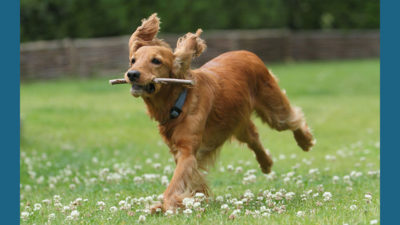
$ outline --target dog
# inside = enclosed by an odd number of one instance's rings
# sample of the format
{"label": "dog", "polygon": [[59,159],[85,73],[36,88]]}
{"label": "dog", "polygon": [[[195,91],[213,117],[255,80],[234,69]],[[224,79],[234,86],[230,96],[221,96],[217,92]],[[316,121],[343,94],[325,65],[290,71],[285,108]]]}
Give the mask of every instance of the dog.
{"label": "dog", "polygon": [[[149,116],[158,122],[159,131],[175,160],[176,166],[173,176],[167,188],[163,194],[163,202],[151,207],[152,212],[171,210],[181,207],[183,198],[192,196],[199,191],[207,196],[210,192],[203,172],[213,165],[219,149],[231,136],[244,143],[253,151],[263,173],[269,173],[273,164],[271,157],[264,149],[260,141],[258,132],[250,117],[253,112],[272,128],[279,131],[291,130],[298,145],[305,151],[309,151],[315,142],[301,109],[291,105],[286,95],[281,91],[276,78],[266,67],[261,59],[249,51],[232,51],[224,53],[209,61],[199,68],[192,70],[190,66],[193,58],[199,56],[206,48],[205,41],[200,38],[202,32],[201,28],[195,33],[188,33],[178,39],[174,52],[166,42],[157,38],[160,21],[155,13],[148,18],[141,21],[142,23],[131,36],[129,40],[129,56],[130,66],[123,78],[131,85],[131,94],[135,97],[141,97],[146,104]],[[195,80],[194,87],[187,87],[180,84],[159,84],[151,81],[155,78],[174,78]]]}

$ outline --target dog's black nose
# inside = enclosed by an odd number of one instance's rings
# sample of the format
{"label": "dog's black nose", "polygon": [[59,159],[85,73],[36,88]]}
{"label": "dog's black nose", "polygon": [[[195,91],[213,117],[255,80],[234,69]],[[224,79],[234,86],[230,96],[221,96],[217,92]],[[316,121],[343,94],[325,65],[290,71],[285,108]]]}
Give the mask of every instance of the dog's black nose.
{"label": "dog's black nose", "polygon": [[131,70],[133,71],[129,71],[128,70],[127,75],[130,81],[135,81],[139,79],[140,77],[140,72],[136,70]]}

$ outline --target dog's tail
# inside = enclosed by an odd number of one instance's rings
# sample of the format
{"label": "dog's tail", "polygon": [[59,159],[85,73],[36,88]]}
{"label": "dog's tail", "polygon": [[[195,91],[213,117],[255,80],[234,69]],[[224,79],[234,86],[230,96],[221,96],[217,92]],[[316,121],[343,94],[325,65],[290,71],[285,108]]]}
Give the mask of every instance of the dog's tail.
{"label": "dog's tail", "polygon": [[315,141],[307,124],[301,108],[292,106],[291,105],[287,97],[285,92],[280,89],[278,85],[278,81],[272,73],[266,69],[264,74],[262,76],[262,81],[259,83],[258,92],[255,97],[255,110],[257,114],[262,120],[264,122],[268,123],[270,127],[279,131],[286,130],[292,130],[297,144],[305,151],[309,151],[315,143]]}

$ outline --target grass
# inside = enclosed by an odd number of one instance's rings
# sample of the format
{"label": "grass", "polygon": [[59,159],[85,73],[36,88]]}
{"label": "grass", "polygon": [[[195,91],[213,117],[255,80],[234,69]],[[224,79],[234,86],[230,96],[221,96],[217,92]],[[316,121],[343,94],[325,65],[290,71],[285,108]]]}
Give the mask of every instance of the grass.
{"label": "grass", "polygon": [[[145,223],[154,224],[326,224],[370,224],[371,220],[379,220],[380,195],[379,170],[380,163],[379,134],[379,60],[363,60],[294,63],[286,64],[273,64],[268,67],[279,77],[281,87],[286,90],[292,104],[302,107],[318,141],[314,149],[307,153],[301,151],[296,145],[291,133],[274,131],[254,118],[264,145],[269,149],[275,159],[273,170],[277,177],[262,175],[251,151],[234,141],[225,144],[215,167],[209,173],[208,178],[213,194],[208,202],[202,202],[203,213],[196,210],[188,216],[182,214],[170,216],[145,214],[146,203],[141,197],[160,195],[165,188],[160,181],[165,174],[169,180],[173,174],[163,169],[169,165],[174,169],[174,164],[166,146],[158,135],[157,124],[149,119],[142,100],[131,97],[127,85],[109,87],[107,78],[97,78],[85,80],[67,79],[48,82],[33,82],[21,84],[21,203],[21,224],[65,223],[80,224],[136,224],[140,215],[146,215]],[[234,219],[228,219],[235,208],[232,198],[242,199],[245,190],[249,190],[256,196],[244,205]],[[255,169],[255,182],[241,183],[249,169]],[[292,200],[280,200],[277,193],[281,188],[283,192],[295,192]],[[161,177],[140,183],[135,182],[146,173]],[[252,215],[262,206],[267,206],[266,215]],[[121,199],[132,205],[130,209],[120,210]],[[68,220],[73,209],[80,213],[75,220]],[[333,197],[326,202],[322,195],[329,191]],[[105,202],[105,210],[100,210],[97,201]],[[265,190],[266,195],[259,201],[255,198]],[[216,196],[224,196],[224,203],[215,201]],[[222,204],[228,204],[227,213],[220,209]],[[365,196],[368,192],[372,197],[369,203]],[[116,212],[109,211],[112,206],[119,208]],[[54,200],[54,195],[60,195],[61,201]],[[350,205],[355,205],[357,209],[351,210]],[[340,177],[337,181],[333,181],[334,176]],[[312,189],[312,194],[303,194]],[[53,212],[54,218],[48,219]]]}

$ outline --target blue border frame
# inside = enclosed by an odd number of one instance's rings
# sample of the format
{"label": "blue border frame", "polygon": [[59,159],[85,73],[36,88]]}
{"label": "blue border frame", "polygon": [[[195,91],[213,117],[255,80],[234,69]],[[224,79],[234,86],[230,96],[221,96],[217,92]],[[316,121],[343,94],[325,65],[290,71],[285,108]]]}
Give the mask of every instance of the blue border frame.
{"label": "blue border frame", "polygon": [[399,180],[398,167],[400,155],[400,151],[398,142],[399,138],[399,130],[400,102],[396,95],[399,95],[400,76],[399,69],[400,38],[399,25],[399,17],[400,1],[388,1],[382,0],[380,13],[381,23],[381,104],[381,168],[382,172],[381,179],[381,224],[394,224],[398,223],[398,205],[400,198],[398,193],[399,189]]}
{"label": "blue border frame", "polygon": [[2,180],[1,185],[1,196],[2,204],[0,204],[1,220],[1,224],[19,224],[19,207],[19,192],[20,174],[19,170],[20,138],[20,125],[20,94],[19,90],[20,76],[19,62],[20,58],[20,2],[18,1],[5,1],[0,3],[1,53],[2,82],[1,93],[1,130],[0,128],[1,152],[0,175]]}

